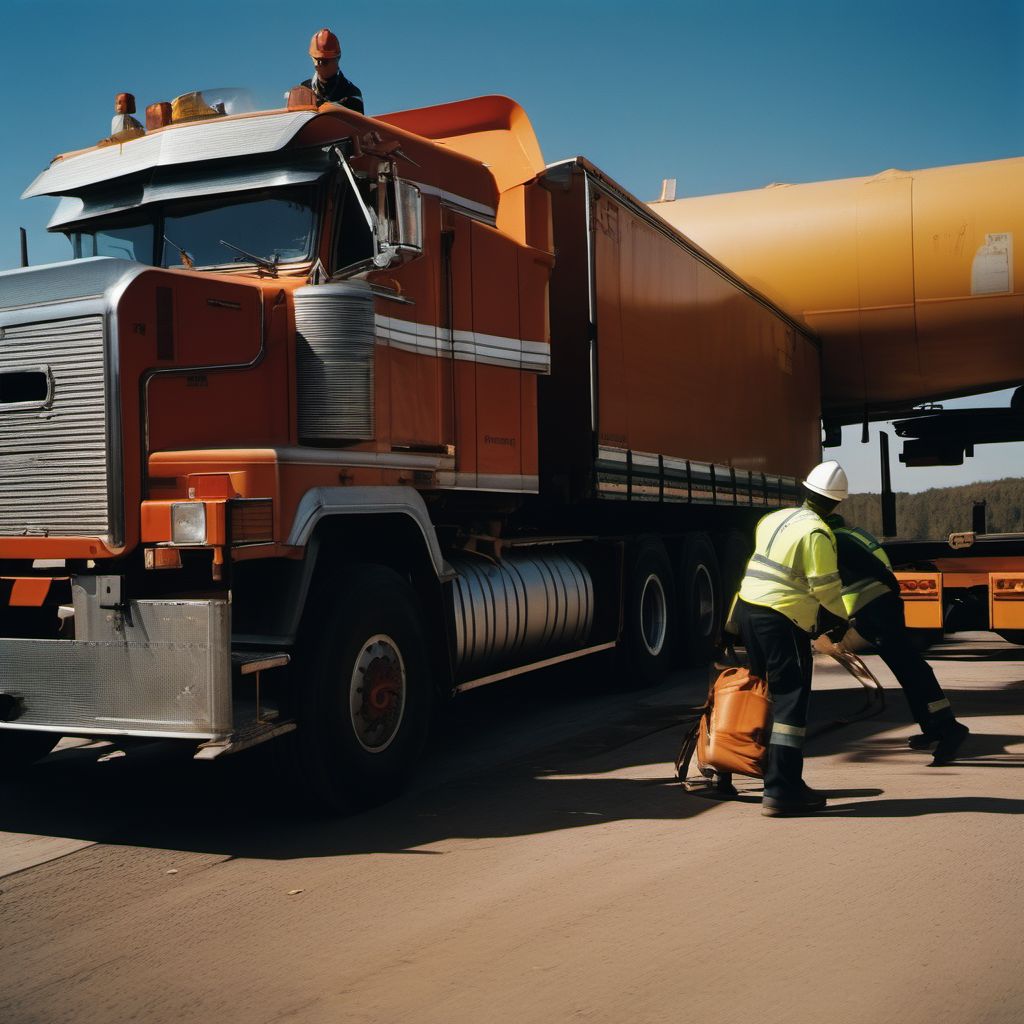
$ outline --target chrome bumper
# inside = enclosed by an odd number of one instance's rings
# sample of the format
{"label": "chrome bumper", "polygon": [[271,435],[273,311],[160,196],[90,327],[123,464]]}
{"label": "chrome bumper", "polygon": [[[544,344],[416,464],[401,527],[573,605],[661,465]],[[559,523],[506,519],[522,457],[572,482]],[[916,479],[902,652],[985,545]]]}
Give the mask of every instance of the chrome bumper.
{"label": "chrome bumper", "polygon": [[231,681],[230,608],[227,601],[144,600],[130,601],[122,608],[102,608],[93,578],[74,581],[76,640],[43,640],[0,637],[0,692],[16,695],[23,710],[15,720],[0,724],[0,729],[37,730],[73,735],[120,735],[196,739],[223,739],[233,733]]}

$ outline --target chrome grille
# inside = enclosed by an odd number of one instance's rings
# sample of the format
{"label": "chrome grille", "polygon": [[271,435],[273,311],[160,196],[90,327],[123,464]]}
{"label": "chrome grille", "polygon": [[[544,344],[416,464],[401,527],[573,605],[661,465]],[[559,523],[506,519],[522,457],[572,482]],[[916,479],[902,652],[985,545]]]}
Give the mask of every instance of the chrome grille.
{"label": "chrome grille", "polygon": [[107,428],[105,403],[104,318],[98,314],[53,321],[5,326],[0,333],[0,372],[23,368],[34,371],[45,367],[53,382],[49,401],[0,406],[0,536],[51,535],[110,537]]}

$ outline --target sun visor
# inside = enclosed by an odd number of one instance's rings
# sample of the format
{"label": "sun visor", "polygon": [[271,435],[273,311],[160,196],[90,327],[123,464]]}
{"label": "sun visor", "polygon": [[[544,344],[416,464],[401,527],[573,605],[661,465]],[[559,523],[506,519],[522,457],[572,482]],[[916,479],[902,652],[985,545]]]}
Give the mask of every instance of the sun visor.
{"label": "sun visor", "polygon": [[241,165],[198,174],[183,174],[181,168],[155,170],[148,182],[120,182],[115,190],[109,187],[85,189],[79,195],[63,197],[47,225],[50,230],[108,215],[127,211],[154,203],[313,183],[328,171],[328,157],[318,151],[304,156],[300,163],[291,162],[288,166],[276,165],[257,167]]}
{"label": "sun visor", "polygon": [[307,122],[318,115],[312,111],[244,116],[219,121],[180,125],[123,143],[58,158],[40,174],[23,194],[22,198],[44,195],[73,195],[90,186],[157,168],[280,151]]}

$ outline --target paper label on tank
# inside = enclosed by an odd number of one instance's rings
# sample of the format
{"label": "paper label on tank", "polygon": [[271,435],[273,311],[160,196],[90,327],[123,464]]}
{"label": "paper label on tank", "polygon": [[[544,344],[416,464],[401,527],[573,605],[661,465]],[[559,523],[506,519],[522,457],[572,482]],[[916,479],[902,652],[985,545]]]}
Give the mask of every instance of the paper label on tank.
{"label": "paper label on tank", "polygon": [[1006,293],[1012,291],[1012,268],[1013,264],[1012,241],[1012,233],[1005,232],[985,235],[985,244],[976,251],[972,266],[971,295],[979,295]]}

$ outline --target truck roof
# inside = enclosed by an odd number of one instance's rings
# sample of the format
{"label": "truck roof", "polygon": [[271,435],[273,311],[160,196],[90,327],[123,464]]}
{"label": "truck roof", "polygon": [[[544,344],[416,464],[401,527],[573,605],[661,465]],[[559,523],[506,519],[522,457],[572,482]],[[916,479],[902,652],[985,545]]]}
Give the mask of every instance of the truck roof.
{"label": "truck roof", "polygon": [[356,136],[365,139],[383,135],[399,142],[410,164],[424,166],[410,147],[422,154],[431,151],[426,163],[442,162],[450,176],[453,164],[460,165],[463,189],[469,187],[469,198],[495,206],[497,195],[536,176],[545,168],[540,149],[528,117],[519,105],[506,97],[488,96],[369,118],[337,105],[247,113],[173,124],[119,144],[105,144],[57,156],[24,192],[22,197],[79,195],[99,185],[156,169],[222,160],[248,158],[316,145]]}

